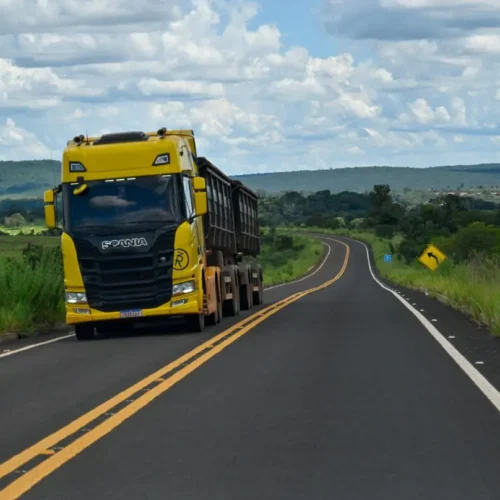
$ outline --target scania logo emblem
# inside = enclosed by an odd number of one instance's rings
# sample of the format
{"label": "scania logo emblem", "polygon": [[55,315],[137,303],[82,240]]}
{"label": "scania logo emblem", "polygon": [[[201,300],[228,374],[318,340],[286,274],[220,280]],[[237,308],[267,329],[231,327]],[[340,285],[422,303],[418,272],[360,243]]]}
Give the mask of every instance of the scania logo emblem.
{"label": "scania logo emblem", "polygon": [[140,247],[148,245],[147,240],[143,237],[139,238],[130,238],[114,240],[108,240],[102,241],[101,246],[104,251],[110,248],[119,248]]}

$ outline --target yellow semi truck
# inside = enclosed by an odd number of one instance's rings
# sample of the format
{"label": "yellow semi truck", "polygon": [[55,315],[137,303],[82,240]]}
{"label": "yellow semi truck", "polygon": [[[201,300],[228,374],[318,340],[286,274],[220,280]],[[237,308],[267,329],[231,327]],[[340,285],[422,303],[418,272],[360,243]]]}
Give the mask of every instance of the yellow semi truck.
{"label": "yellow semi truck", "polygon": [[90,340],[95,334],[133,323],[163,323],[173,317],[183,317],[191,331],[201,332],[207,324],[218,324],[224,316],[234,316],[263,302],[263,272],[256,259],[260,252],[257,195],[243,184],[228,177],[207,159],[197,155],[194,133],[190,130],[168,130],[163,128],[155,132],[122,132],[93,137],[78,136],[68,142],[63,154],[61,185],[44,193],[46,226],[61,230],[67,324],[73,325],[78,340]]}

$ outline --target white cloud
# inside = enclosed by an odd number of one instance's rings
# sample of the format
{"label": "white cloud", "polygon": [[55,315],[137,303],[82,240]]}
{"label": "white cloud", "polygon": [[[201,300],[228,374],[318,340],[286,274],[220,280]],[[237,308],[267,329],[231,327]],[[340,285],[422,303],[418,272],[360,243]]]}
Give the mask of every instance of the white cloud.
{"label": "white cloud", "polygon": [[0,124],[0,154],[3,160],[22,160],[27,156],[32,159],[43,159],[50,156],[50,150],[42,142],[37,139],[35,135],[22,128],[17,126],[13,119],[7,118],[4,124]]}
{"label": "white cloud", "polygon": [[210,83],[195,81],[180,81],[176,80],[170,81],[163,81],[153,78],[141,78],[137,85],[140,92],[146,96],[154,96],[194,98],[209,98],[218,97],[224,95],[224,86],[219,83]]}
{"label": "white cloud", "polygon": [[447,109],[443,106],[439,106],[435,109],[432,109],[424,98],[420,98],[413,102],[408,105],[411,111],[418,122],[424,124],[435,122],[446,122],[451,120],[450,114]]}
{"label": "white cloud", "polygon": [[283,33],[280,18],[268,16],[266,2],[215,0],[174,0],[166,9],[164,0],[89,0],[84,7],[75,0],[0,0],[0,113],[12,120],[1,125],[0,157],[31,158],[50,153],[49,148],[61,152],[68,138],[88,130],[91,135],[119,130],[154,130],[161,126],[194,129],[200,151],[230,173],[369,164],[432,164],[435,153],[441,162],[452,163],[476,152],[482,162],[487,154],[496,154],[494,139],[500,135],[498,110],[490,104],[500,101],[497,64],[500,51],[500,3],[487,0],[324,0],[323,21],[336,38],[331,45],[346,49],[321,57],[305,43],[312,37],[303,32],[304,46],[285,44],[291,33]]}
{"label": "white cloud", "polygon": [[89,29],[96,26],[103,27],[125,27],[139,23],[157,23],[175,19],[182,14],[178,2],[174,0],[169,0],[168,9],[162,0],[105,0],[86,0],[84,5],[80,0],[1,0],[0,5],[0,33],[41,32],[45,30],[63,29],[85,27]]}

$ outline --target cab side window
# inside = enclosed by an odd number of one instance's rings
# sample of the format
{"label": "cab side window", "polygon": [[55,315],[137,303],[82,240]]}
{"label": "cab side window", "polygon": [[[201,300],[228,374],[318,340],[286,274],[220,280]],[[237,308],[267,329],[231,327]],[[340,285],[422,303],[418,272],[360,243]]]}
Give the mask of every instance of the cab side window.
{"label": "cab side window", "polygon": [[192,189],[191,185],[191,181],[189,177],[183,176],[183,186],[186,203],[185,207],[187,219],[194,215],[194,207]]}

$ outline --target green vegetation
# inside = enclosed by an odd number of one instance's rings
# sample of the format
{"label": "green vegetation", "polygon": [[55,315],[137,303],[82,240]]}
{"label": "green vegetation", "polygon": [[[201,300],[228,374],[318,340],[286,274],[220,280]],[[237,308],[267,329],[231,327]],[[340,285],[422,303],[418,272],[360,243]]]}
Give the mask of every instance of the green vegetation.
{"label": "green vegetation", "polygon": [[315,192],[322,189],[328,189],[335,192],[350,191],[362,193],[370,190],[372,186],[389,181],[393,189],[398,192],[404,192],[405,188],[411,188],[415,190],[446,189],[451,190],[483,186],[482,188],[497,189],[500,184],[500,164],[488,164],[486,165],[455,166],[420,168],[378,166],[316,170],[311,170],[243,175],[237,178],[255,190],[275,193],[289,191],[303,191],[307,193]]}
{"label": "green vegetation", "polygon": [[0,260],[3,258],[20,258],[22,255],[22,251],[29,245],[36,245],[41,246],[44,248],[51,248],[58,247],[60,243],[60,238],[51,236],[16,235],[18,236],[0,236]]}
{"label": "green vegetation", "polygon": [[37,161],[21,161],[17,162],[9,161],[0,161],[0,199],[7,198],[15,199],[20,198],[41,198],[44,190],[49,189],[60,180],[60,171],[61,165],[60,161],[44,160]]}
{"label": "green vegetation", "polygon": [[[41,328],[49,328],[64,317],[64,291],[61,254],[59,248],[54,247],[29,244],[23,249],[17,251],[17,255],[9,256],[9,251],[5,251],[5,247],[1,245],[2,253],[0,260],[0,332],[15,331],[29,333]],[[6,239],[15,240],[20,237],[3,237],[1,244]],[[10,253],[14,253],[13,244],[10,248]]]}
{"label": "green vegetation", "polygon": [[265,286],[270,286],[291,281],[305,274],[318,263],[324,252],[322,243],[312,238],[304,236],[291,236],[280,232],[275,229],[262,231],[261,244],[262,253],[259,259],[263,267],[264,279]]}

